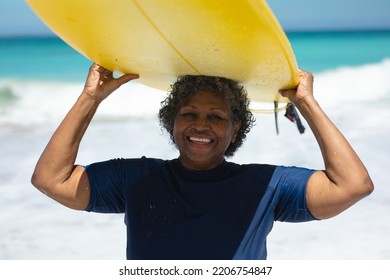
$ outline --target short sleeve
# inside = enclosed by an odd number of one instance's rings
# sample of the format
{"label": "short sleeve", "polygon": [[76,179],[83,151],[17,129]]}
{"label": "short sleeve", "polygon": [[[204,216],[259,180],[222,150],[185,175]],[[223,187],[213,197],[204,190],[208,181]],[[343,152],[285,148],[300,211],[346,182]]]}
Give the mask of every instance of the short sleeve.
{"label": "short sleeve", "polygon": [[307,184],[311,176],[316,171],[310,169],[295,167],[286,167],[281,166],[277,167],[271,180],[270,185],[276,188],[276,194],[274,198],[273,204],[275,208],[275,220],[289,222],[304,222],[313,220],[317,220],[310,212],[306,205],[306,192]]}
{"label": "short sleeve", "polygon": [[90,191],[90,199],[89,204],[85,210],[90,212],[109,213],[123,213],[125,209],[124,197],[124,193],[123,189],[125,177],[125,165],[123,159],[115,159],[103,162],[94,163],[85,167],[89,178],[91,190]]}

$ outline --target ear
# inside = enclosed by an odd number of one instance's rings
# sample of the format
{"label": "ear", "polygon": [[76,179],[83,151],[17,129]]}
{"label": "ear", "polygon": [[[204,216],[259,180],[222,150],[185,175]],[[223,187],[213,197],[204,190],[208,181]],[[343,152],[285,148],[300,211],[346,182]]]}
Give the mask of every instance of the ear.
{"label": "ear", "polygon": [[238,133],[242,125],[241,121],[237,122],[234,125],[233,129],[233,133],[231,141],[231,143],[235,143]]}

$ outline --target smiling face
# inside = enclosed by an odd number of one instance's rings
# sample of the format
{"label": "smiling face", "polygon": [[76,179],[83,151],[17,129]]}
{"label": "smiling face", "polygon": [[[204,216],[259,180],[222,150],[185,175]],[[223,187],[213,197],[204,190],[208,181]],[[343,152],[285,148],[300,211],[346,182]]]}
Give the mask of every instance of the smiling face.
{"label": "smiling face", "polygon": [[173,131],[174,140],[179,150],[180,154],[179,158],[181,163],[185,168],[195,170],[204,170],[211,169],[221,164],[224,159],[224,154],[230,144],[235,141],[240,125],[239,123],[234,123],[231,114],[229,105],[224,99],[209,91],[201,91],[189,98],[187,103],[180,107],[175,119]]}

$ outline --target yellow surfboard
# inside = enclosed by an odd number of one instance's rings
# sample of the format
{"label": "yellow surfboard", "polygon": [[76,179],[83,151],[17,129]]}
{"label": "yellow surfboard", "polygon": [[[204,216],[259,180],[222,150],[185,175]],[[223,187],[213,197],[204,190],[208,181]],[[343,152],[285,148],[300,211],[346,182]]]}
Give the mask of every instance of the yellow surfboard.
{"label": "yellow surfboard", "polygon": [[181,75],[187,74],[220,76],[234,79],[245,86],[252,101],[266,102],[283,101],[278,93],[279,89],[295,87],[299,83],[298,67],[293,51],[285,34],[272,12],[264,0],[100,0],[27,0],[27,2],[48,27],[69,45],[93,61],[113,71],[124,73],[136,73],[140,75],[139,82],[152,87],[165,90]]}

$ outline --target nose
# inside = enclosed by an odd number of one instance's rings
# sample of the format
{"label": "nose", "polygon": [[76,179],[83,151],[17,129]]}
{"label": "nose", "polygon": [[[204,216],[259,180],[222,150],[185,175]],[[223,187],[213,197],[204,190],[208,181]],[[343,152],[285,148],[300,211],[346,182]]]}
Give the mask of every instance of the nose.
{"label": "nose", "polygon": [[208,121],[207,117],[199,117],[195,119],[192,125],[193,128],[199,131],[208,130],[212,129],[211,128],[211,126],[209,120]]}

